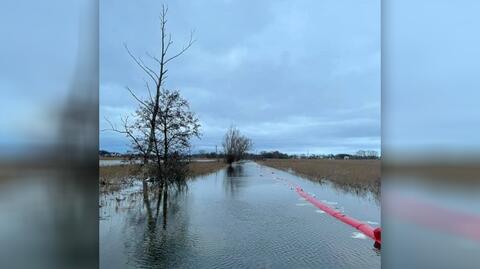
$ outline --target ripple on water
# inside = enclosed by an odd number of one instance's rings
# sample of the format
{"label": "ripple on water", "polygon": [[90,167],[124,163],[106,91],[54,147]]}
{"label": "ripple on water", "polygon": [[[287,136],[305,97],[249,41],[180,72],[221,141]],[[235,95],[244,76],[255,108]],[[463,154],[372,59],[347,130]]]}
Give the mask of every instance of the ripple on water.
{"label": "ripple on water", "polygon": [[[241,172],[242,180],[228,175],[225,170],[190,182],[187,194],[179,198],[171,195],[172,200],[169,208],[167,229],[163,230],[162,208],[157,218],[155,199],[151,203],[151,210],[147,210],[142,193],[135,192],[142,189],[141,185],[121,193],[121,197],[128,197],[126,193],[133,193],[132,197],[118,203],[113,195],[102,196],[101,218],[109,217],[107,221],[101,221],[101,268],[227,268],[380,268],[380,258],[372,254],[372,243],[368,240],[352,240],[352,238],[363,239],[363,234],[351,234],[354,229],[329,216],[317,216],[326,213],[296,195],[284,181],[286,187],[275,185],[276,180],[262,180],[261,176],[274,178],[267,169],[259,169],[254,165],[245,163]],[[277,177],[298,183],[303,187],[325,199],[337,201],[352,212],[359,199],[351,199],[327,185],[315,185],[294,176],[276,170]],[[366,212],[354,216],[367,220],[380,219],[378,215],[366,200]],[[128,210],[114,210],[117,206],[121,208],[133,207]],[[296,206],[308,206],[302,210]]]}
{"label": "ripple on water", "polygon": [[296,203],[296,206],[309,206],[312,204],[306,203]]}

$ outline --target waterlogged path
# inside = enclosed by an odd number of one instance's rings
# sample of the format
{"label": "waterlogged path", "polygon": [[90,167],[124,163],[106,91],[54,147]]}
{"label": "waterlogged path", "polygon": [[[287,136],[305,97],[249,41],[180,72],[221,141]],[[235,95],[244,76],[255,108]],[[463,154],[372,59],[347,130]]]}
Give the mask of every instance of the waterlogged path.
{"label": "waterlogged path", "polygon": [[324,213],[302,199],[285,181],[302,186],[304,190],[315,195],[317,199],[359,220],[367,222],[372,226],[379,226],[380,218],[379,204],[371,193],[342,188],[327,182],[319,184],[286,172],[248,162],[190,181],[185,192],[170,195],[165,219],[160,205],[158,209],[154,193],[149,204],[145,204],[141,184],[134,185],[121,191],[100,196],[100,268],[326,268],[380,268],[380,252],[373,247],[373,242],[353,228]]}

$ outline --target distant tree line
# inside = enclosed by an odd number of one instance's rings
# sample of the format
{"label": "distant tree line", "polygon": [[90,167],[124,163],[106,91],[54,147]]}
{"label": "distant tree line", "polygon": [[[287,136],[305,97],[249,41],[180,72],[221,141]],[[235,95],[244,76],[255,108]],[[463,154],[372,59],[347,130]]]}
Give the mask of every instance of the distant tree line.
{"label": "distant tree line", "polygon": [[[244,159],[249,159],[253,160],[260,159],[333,159],[337,160],[352,159],[380,159],[380,156],[377,151],[368,151],[360,150],[353,154],[339,153],[341,154],[291,154],[283,153],[277,150],[273,151],[263,151],[257,154],[253,153],[244,153],[243,155]],[[192,158],[209,158],[213,159],[218,158],[220,159],[225,158],[225,154],[221,153],[211,152],[207,152],[203,150],[189,156]]]}
{"label": "distant tree line", "polygon": [[278,151],[263,151],[259,154],[261,158],[276,159],[287,159],[292,157],[287,154],[283,153],[282,153]]}
{"label": "distant tree line", "polygon": [[367,151],[361,150],[354,154],[339,153],[341,154],[288,154],[277,151],[263,151],[258,154],[254,157],[262,159],[334,159],[338,160],[349,159],[379,159],[380,157],[377,151]]}
{"label": "distant tree line", "polygon": [[[338,160],[343,159],[380,159],[378,152],[374,151],[368,151],[360,150],[353,154],[347,154],[343,153],[337,154],[288,154],[275,150],[276,151],[263,151],[257,154],[245,152],[243,155],[243,158],[252,160],[263,159],[334,159]],[[192,153],[188,155],[188,158],[193,159],[197,158],[206,159],[224,159],[226,155],[222,152],[208,152],[204,150],[201,150],[196,153]],[[139,158],[142,156],[135,154],[130,153],[122,154],[113,152],[109,152],[104,150],[100,150],[100,156],[119,156],[129,158]]]}
{"label": "distant tree line", "polygon": [[99,156],[104,157],[110,157],[117,156],[121,156],[122,154],[115,152],[111,152],[104,150],[99,150]]}
{"label": "distant tree line", "polygon": [[199,153],[191,153],[189,156],[189,158],[194,158],[211,159],[219,159],[224,158],[224,154],[222,153],[212,152],[208,152],[204,150],[201,150],[197,152]]}
{"label": "distant tree line", "polygon": [[143,159],[143,155],[142,154],[134,153],[130,151],[125,152],[127,153],[112,152],[105,150],[99,150],[99,156],[102,157],[117,157],[125,159]]}

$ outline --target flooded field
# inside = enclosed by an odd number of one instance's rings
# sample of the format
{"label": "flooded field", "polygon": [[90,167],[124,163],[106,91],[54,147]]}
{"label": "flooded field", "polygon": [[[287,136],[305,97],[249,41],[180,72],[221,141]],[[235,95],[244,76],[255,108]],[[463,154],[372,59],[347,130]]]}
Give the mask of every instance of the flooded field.
{"label": "flooded field", "polygon": [[[136,160],[116,159],[100,159],[99,162],[99,166],[103,167],[108,166],[114,166],[132,164],[141,164],[142,162],[142,160]],[[189,161],[191,162],[208,163],[212,162],[216,162],[219,160],[213,159],[193,159]]]}
{"label": "flooded field", "polygon": [[131,163],[138,164],[142,163],[141,160],[132,160],[132,161],[120,159],[103,159],[99,160],[99,166],[103,167],[106,166],[113,166],[129,164]]}
{"label": "flooded field", "polygon": [[305,191],[315,194],[319,200],[375,227],[380,224],[380,206],[376,196],[368,192],[356,192],[351,189],[340,188],[326,181],[313,182],[292,174],[248,161],[190,181],[185,191],[170,194],[167,209],[157,203],[155,192],[146,198],[143,193],[141,183],[136,183],[116,192],[102,193],[100,197],[100,268],[311,268],[380,268],[380,252],[373,247],[373,241],[360,234],[353,228],[342,223],[306,202],[283,181],[287,180],[302,187]]}

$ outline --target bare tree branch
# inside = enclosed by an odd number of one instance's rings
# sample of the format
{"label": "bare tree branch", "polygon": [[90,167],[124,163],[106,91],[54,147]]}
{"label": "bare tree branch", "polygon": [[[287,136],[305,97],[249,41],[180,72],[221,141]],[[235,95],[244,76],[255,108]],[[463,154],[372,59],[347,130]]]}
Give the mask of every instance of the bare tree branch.
{"label": "bare tree branch", "polygon": [[164,61],[165,64],[176,58],[180,56],[188,50],[196,41],[193,37],[194,31],[191,31],[190,36],[190,38],[188,42],[178,53],[173,56]]}
{"label": "bare tree branch", "polygon": [[152,55],[148,52],[145,52],[148,57],[149,57],[160,65],[161,64],[160,60],[156,57]]}
{"label": "bare tree branch", "polygon": [[143,101],[137,97],[135,93],[127,86],[126,88],[135,99],[140,103],[148,110],[151,112],[151,108]]}
{"label": "bare tree branch", "polygon": [[153,103],[154,102],[150,88],[148,83],[144,78],[145,86],[147,89],[149,95],[150,101]]}
{"label": "bare tree branch", "polygon": [[135,56],[132,53],[129,49],[127,45],[124,42],[124,46],[126,50],[129,55],[140,68],[156,83],[157,83],[158,79],[158,77],[156,73],[145,65],[141,59],[140,60]]}
{"label": "bare tree branch", "polygon": [[170,46],[171,44],[172,46],[173,42],[171,39],[171,33],[169,33],[168,36],[168,40],[165,50],[165,54],[166,54]]}

